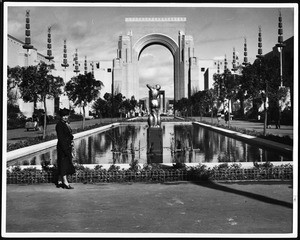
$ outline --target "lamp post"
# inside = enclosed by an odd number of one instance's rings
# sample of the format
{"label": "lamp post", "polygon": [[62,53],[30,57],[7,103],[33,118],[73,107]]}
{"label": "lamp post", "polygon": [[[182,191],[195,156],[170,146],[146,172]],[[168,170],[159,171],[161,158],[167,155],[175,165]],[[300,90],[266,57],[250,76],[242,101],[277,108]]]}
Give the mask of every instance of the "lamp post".
{"label": "lamp post", "polygon": [[[268,92],[268,82],[266,82],[265,92],[264,90],[263,90],[259,93],[263,95],[264,103],[264,110],[265,114],[264,121],[263,135],[265,136],[266,134],[266,130],[267,126],[268,116],[267,112],[268,112],[267,106]],[[259,76],[261,82],[261,76],[262,60],[264,56],[262,54],[262,41],[261,26],[259,26],[258,41],[258,55],[256,55],[259,61],[259,72],[260,70]]]}
{"label": "lamp post", "polygon": [[[283,38],[282,19],[281,12],[279,9],[278,27],[278,43],[274,46],[276,46],[279,53],[280,61],[280,81],[279,92],[282,92],[283,88],[284,90],[283,81],[283,68],[282,64],[283,60],[283,49],[285,46],[285,44],[283,42]],[[276,128],[280,128],[281,104],[280,104],[282,100],[282,96],[279,95],[278,103],[278,115],[276,121]]]}

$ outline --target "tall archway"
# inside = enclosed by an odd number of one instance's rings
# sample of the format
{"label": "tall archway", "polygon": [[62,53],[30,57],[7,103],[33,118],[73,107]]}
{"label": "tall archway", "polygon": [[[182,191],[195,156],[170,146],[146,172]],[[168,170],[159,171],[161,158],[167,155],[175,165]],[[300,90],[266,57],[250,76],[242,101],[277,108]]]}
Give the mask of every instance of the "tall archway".
{"label": "tall archway", "polygon": [[[173,73],[173,91],[172,97],[175,97],[176,85],[176,80],[179,81],[178,76],[176,79],[175,77],[175,73],[180,71],[179,70],[179,66],[176,56],[178,50],[178,46],[176,42],[171,38],[168,36],[161,34],[155,33],[157,34],[149,34],[139,39],[133,47],[133,49],[137,58],[136,60],[140,62],[140,58],[143,51],[149,47],[155,45],[159,45],[163,47],[169,51],[172,57]],[[153,84],[157,83],[154,78],[153,80]],[[138,79],[139,77],[139,68],[138,71]],[[171,97],[168,95],[166,95],[166,97]]]}
{"label": "tall archway", "polygon": [[174,99],[174,58],[169,49],[159,44],[153,44],[144,48],[141,53],[138,61],[139,81],[139,96],[144,99],[149,95],[149,89],[144,87],[147,84],[157,84],[161,85],[161,89],[164,91],[166,98],[170,99]]}
{"label": "tall archway", "polygon": [[[174,99],[178,100],[184,97],[188,97],[191,88],[193,83],[192,77],[194,77],[195,81],[199,81],[199,77],[196,76],[198,70],[192,67],[192,64],[197,65],[197,61],[192,61],[194,51],[193,38],[184,34],[185,29],[184,24],[186,20],[185,18],[128,18],[126,20],[128,33],[119,37],[117,56],[113,61],[113,92],[120,92],[127,97],[135,96],[139,100],[139,80],[138,61],[143,50],[149,46],[156,44],[166,47],[172,54],[174,61]],[[175,33],[174,29],[179,29]],[[176,42],[176,35],[178,39]]]}

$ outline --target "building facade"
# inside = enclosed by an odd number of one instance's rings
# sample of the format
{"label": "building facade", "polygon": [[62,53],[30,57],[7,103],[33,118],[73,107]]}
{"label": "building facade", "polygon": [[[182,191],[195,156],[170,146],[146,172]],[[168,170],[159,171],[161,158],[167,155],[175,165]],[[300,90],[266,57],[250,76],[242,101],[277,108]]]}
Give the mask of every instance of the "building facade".
{"label": "building facade", "polygon": [[[12,68],[18,66],[22,67],[27,66],[40,64],[38,63],[42,62],[49,62],[45,57],[45,56],[38,52],[36,48],[29,49],[28,51],[23,48],[24,42],[8,34],[7,39],[7,47],[8,45],[7,54],[7,62],[8,66]],[[20,98],[20,94],[16,86],[15,88],[16,94],[16,103],[19,107],[21,112],[27,117],[32,117],[34,109],[34,102],[25,102]],[[47,109],[47,114],[54,115],[54,99],[46,99]],[[44,108],[42,103],[36,103],[36,108]],[[49,63],[54,64],[53,59]]]}
{"label": "building facade", "polygon": [[125,18],[126,28],[127,34],[119,37],[117,53],[117,57],[113,61],[113,91],[122,93],[126,98],[130,98],[133,96],[137,99],[139,99],[139,85],[138,64],[139,58],[143,50],[149,46],[156,44],[166,47],[172,54],[174,62],[174,97],[176,101],[184,97],[189,97],[194,89],[200,89],[199,80],[198,60],[194,55],[194,44],[193,37],[185,34],[185,30],[186,18],[182,17],[168,17],[166,18]]}
{"label": "building facade", "polygon": [[[79,60],[78,72],[74,72],[75,69],[71,61],[68,67],[62,67],[60,63],[51,60],[49,64],[54,64],[54,69],[50,70],[53,76],[59,76],[63,78],[65,83],[71,80],[71,78],[79,74],[84,74],[85,71],[94,73],[95,79],[100,80],[103,84],[99,97],[103,97],[106,92],[111,93],[112,89],[112,67],[113,61],[107,60],[95,60],[86,62],[86,69],[85,66],[85,60]],[[18,66],[23,67],[33,65],[37,65],[42,62],[48,63],[50,61],[34,47],[27,52],[27,50],[23,48],[24,42],[8,34],[7,39],[8,52],[7,53],[7,63],[10,68]],[[46,99],[47,109],[47,115],[55,116],[56,113],[59,108],[75,109],[75,113],[81,113],[82,109],[74,106],[69,100],[65,92],[57,99]],[[32,117],[34,110],[34,102],[24,102],[21,98],[17,86],[14,90],[16,93],[16,103],[19,107],[21,112],[27,117]],[[38,109],[44,109],[43,103],[37,102],[35,108]],[[90,112],[92,103],[87,106],[86,112]]]}

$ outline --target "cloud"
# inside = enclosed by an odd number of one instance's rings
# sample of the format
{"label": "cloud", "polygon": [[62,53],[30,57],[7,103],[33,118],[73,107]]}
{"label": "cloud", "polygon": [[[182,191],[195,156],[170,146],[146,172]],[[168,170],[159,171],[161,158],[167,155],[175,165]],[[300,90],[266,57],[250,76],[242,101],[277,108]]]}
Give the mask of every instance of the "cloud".
{"label": "cloud", "polygon": [[69,31],[72,39],[78,40],[82,40],[85,36],[87,36],[90,31],[90,29],[86,21],[78,21],[74,23],[68,28],[70,29]]}
{"label": "cloud", "polygon": [[8,33],[12,35],[13,36],[17,36],[21,33],[20,32],[24,33],[24,37],[25,36],[25,32],[24,28],[25,30],[24,24],[19,23],[21,22],[15,21],[12,21],[8,22]]}
{"label": "cloud", "polygon": [[237,36],[235,37],[225,37],[221,38],[223,37],[213,38],[211,37],[210,39],[209,37],[202,39],[197,39],[196,43],[199,44],[211,43],[226,42],[235,40],[244,39],[244,36]]}

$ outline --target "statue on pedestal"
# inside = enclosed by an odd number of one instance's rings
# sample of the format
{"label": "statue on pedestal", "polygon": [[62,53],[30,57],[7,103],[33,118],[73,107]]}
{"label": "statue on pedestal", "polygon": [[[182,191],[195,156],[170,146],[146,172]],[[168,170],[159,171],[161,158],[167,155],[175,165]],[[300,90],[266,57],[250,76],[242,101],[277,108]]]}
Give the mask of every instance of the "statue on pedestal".
{"label": "statue on pedestal", "polygon": [[160,127],[160,122],[161,124],[159,109],[160,106],[158,96],[159,98],[159,93],[161,86],[157,84],[154,86],[150,86],[149,84],[145,85],[149,88],[149,105],[150,111],[148,119],[148,123],[149,127]]}

